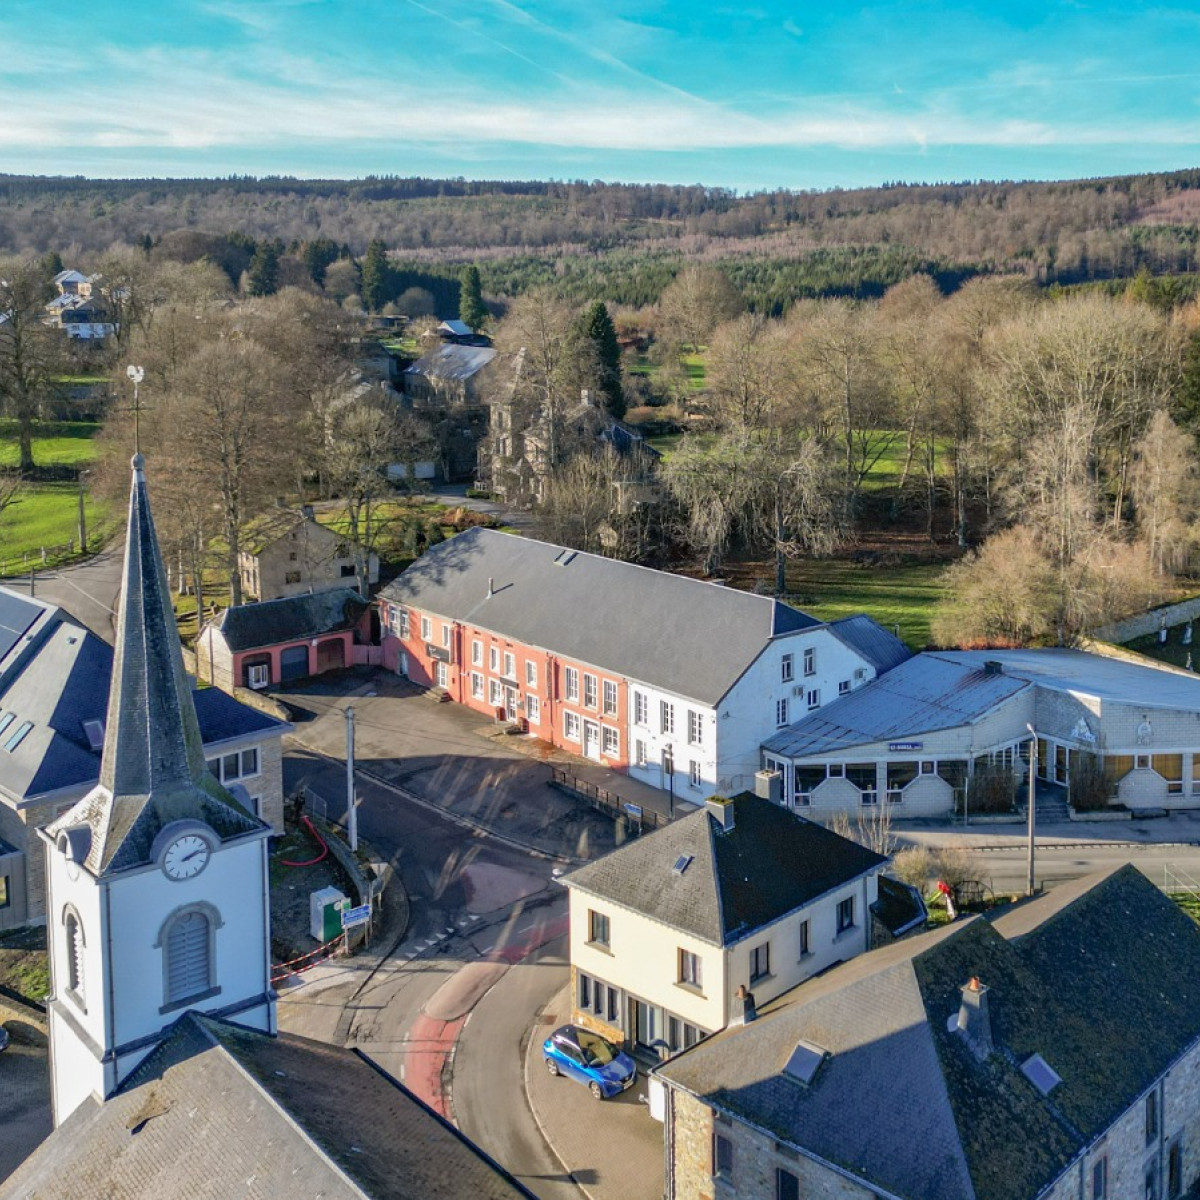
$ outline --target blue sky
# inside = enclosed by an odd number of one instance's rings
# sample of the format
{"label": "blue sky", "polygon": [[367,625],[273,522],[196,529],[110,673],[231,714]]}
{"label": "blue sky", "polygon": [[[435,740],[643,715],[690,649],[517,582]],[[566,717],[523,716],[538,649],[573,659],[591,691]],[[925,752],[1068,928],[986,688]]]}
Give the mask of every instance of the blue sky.
{"label": "blue sky", "polygon": [[768,187],[820,188],[904,179],[1063,178],[1200,165],[1200,7],[1072,2],[964,4],[726,3],[677,0],[100,0],[69,6],[38,0],[6,0],[0,7],[0,172],[97,175],[380,174],[698,182],[750,190]]}

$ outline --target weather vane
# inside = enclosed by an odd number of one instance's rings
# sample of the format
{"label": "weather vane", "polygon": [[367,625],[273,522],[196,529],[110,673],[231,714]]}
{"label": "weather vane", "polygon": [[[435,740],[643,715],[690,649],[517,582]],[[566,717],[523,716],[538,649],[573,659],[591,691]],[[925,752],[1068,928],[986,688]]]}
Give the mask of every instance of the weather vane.
{"label": "weather vane", "polygon": [[126,372],[128,377],[132,382],[134,392],[132,409],[135,422],[135,454],[140,454],[140,408],[138,389],[140,384],[144,378],[145,371],[141,366],[129,365]]}

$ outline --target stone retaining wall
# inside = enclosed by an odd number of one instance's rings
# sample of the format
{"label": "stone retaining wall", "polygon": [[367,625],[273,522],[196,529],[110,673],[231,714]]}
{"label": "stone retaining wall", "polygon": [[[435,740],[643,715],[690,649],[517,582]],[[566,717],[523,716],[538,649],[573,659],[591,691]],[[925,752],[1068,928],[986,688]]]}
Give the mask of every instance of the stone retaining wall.
{"label": "stone retaining wall", "polygon": [[1096,628],[1092,633],[1095,638],[1107,642],[1122,643],[1157,632],[1164,621],[1168,628],[1200,618],[1200,595],[1175,604],[1163,606],[1124,620]]}

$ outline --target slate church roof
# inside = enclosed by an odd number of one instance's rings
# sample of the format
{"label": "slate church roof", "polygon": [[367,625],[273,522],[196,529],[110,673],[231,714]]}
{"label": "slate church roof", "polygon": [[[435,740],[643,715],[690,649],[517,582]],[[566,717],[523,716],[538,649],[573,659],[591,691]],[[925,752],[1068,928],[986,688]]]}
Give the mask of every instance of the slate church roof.
{"label": "slate church roof", "polygon": [[[565,885],[608,900],[717,946],[729,945],[842,885],[885,865],[886,859],[820,825],[748,792],[731,799],[734,828],[726,832],[706,807],[638,839],[569,874]],[[689,860],[682,873],[673,869],[684,857]]]}
{"label": "slate church roof", "polygon": [[190,1012],[106,1102],[86,1101],[6,1180],[5,1197],[86,1200],[226,1200],[230,1197],[360,1199],[364,1196],[390,1200],[515,1200],[532,1196],[517,1181],[412,1094],[356,1052],[286,1034],[274,1037]]}
{"label": "slate church roof", "polygon": [[207,771],[202,743],[149,504],[142,455],[134,456],[122,587],[118,611],[113,668],[98,786],[46,829],[51,839],[67,828],[85,826],[90,839],[83,865],[99,876],[147,862],[156,834],[170,822],[191,816],[208,824],[223,840],[262,832],[268,827],[239,804]]}
{"label": "slate church roof", "polygon": [[[657,1069],[665,1079],[716,1108],[861,1177],[871,1185],[912,1200],[1025,1200],[1040,1193],[1200,1037],[1200,928],[1136,869],[1129,865],[1066,885],[991,920],[977,918],[858,957],[761,1008],[756,1022],[723,1031]],[[959,1011],[962,987],[974,976],[986,986],[994,1052],[983,1061],[947,1022]],[[786,1076],[784,1066],[802,1038],[829,1054],[807,1087]],[[1020,1068],[1038,1053],[1062,1081],[1044,1096]]]}

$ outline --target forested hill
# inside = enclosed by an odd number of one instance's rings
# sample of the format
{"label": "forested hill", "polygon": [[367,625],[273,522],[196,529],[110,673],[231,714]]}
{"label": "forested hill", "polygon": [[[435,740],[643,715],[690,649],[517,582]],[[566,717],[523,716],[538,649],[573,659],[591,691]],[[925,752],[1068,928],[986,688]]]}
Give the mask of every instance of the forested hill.
{"label": "forested hill", "polygon": [[873,295],[917,270],[929,271],[948,289],[979,272],[1019,271],[1044,284],[1128,277],[1145,268],[1158,275],[1200,270],[1200,168],[1172,173],[1053,183],[956,183],[817,192],[766,192],[747,195],[697,186],[373,178],[349,181],[272,178],[99,180],[0,176],[0,253],[51,251],[93,256],[119,244],[167,245],[188,233],[230,235],[297,246],[328,238],[358,256],[374,238],[405,259],[437,273],[466,261],[479,261],[490,293],[511,296],[536,283],[556,280],[562,291],[594,294],[597,277],[612,301],[637,305],[653,300],[684,257],[722,263],[755,307],[777,310],[804,295]]}

